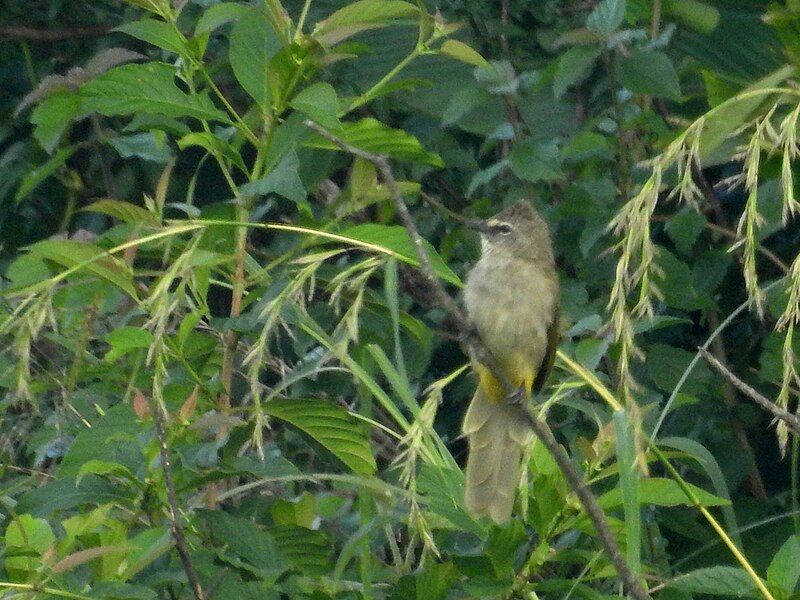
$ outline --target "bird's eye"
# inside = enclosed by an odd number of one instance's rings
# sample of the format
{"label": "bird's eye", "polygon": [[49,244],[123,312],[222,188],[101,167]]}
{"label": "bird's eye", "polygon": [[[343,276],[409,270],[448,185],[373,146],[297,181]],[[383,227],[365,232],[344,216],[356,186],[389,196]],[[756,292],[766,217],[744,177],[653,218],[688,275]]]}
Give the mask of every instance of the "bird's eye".
{"label": "bird's eye", "polygon": [[511,233],[512,232],[512,228],[509,224],[505,223],[500,223],[502,224],[497,225],[496,229],[499,233],[503,235],[507,235]]}

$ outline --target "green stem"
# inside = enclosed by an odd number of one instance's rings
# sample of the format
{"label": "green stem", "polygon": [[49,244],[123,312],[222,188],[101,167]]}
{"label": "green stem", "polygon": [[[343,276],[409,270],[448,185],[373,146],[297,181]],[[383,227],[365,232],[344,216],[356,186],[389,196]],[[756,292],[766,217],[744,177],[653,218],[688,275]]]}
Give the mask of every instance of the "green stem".
{"label": "green stem", "polygon": [[650,448],[658,458],[689,500],[701,513],[729,549],[741,566],[745,570],[764,598],[768,600],[775,600],[763,581],[753,568],[747,559],[707,508],[703,505],[675,468],[651,440],[647,440]]}
{"label": "green stem", "polygon": [[312,0],[305,0],[299,19],[296,26],[294,38],[295,42],[298,42],[302,36],[302,31],[309,9]]}
{"label": "green stem", "polygon": [[32,593],[44,593],[54,596],[76,600],[91,600],[91,597],[66,591],[48,587],[41,587],[35,584],[27,584],[7,582],[0,582],[0,589],[4,588],[28,591]]}
{"label": "green stem", "polygon": [[798,490],[798,477],[800,477],[800,435],[792,435],[791,462],[791,502],[793,514],[793,523],[796,535],[800,536],[800,490]]}
{"label": "green stem", "polygon": [[344,114],[352,111],[368,102],[378,95],[382,88],[386,86],[392,79],[414,60],[424,52],[422,45],[418,44],[413,50],[382,78],[366,92],[354,100],[348,108],[344,112]]}

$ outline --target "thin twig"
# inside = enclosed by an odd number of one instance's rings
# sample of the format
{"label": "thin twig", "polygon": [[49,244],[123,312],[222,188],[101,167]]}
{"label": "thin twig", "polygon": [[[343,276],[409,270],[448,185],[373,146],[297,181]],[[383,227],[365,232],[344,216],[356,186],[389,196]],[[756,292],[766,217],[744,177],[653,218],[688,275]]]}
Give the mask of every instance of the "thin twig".
{"label": "thin twig", "polygon": [[[416,225],[398,188],[391,168],[386,157],[368,152],[353,146],[329,132],[314,122],[306,120],[305,124],[346,152],[371,162],[375,165],[388,189],[394,205],[412,241],[420,262],[419,268],[439,306],[446,312],[466,343],[474,360],[487,366],[501,384],[507,396],[512,396],[517,390],[510,382],[494,357],[453,299],[445,290],[435,273]],[[566,452],[556,439],[546,421],[525,408],[523,411],[534,433],[542,442],[551,454],[584,508],[597,531],[600,543],[613,563],[628,593],[637,600],[648,600],[650,596],[625,560],[615,540],[602,509],[581,475],[575,468]]]}
{"label": "thin twig", "polygon": [[463,216],[451,210],[440,201],[423,191],[420,191],[421,198],[428,204],[447,215],[450,218],[456,221],[469,225],[475,221]]}
{"label": "thin twig", "polygon": [[777,419],[784,421],[787,425],[796,435],[800,435],[800,417],[778,406],[753,388],[741,380],[722,363],[708,351],[702,347],[697,350],[707,362],[723,377],[742,393],[771,414]]}
{"label": "thin twig", "polygon": [[205,600],[205,596],[190,557],[179,510],[170,461],[165,429],[165,417],[164,410],[159,402],[153,402],[153,420],[158,441],[170,514],[172,535],[184,570],[196,600]]}

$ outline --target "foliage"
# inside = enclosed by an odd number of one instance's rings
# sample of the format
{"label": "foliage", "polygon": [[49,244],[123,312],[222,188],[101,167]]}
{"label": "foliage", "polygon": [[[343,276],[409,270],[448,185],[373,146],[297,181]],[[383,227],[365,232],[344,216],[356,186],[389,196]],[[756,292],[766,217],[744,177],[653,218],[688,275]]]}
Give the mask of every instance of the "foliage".
{"label": "foliage", "polygon": [[658,598],[797,596],[799,575],[798,441],[698,361],[701,344],[780,405],[796,410],[800,288],[795,171],[798,152],[797,3],[653,0],[454,2],[439,6],[401,0],[129,1],[48,3],[8,11],[14,21],[68,29],[92,22],[115,28],[103,36],[70,38],[43,47],[24,37],[0,49],[9,86],[0,100],[2,287],[2,562],[0,584],[6,598],[191,598],[191,586],[174,545],[167,484],[154,418],[166,413],[169,456],[190,558],[208,598],[524,598],[605,597],[619,594],[619,579],[563,474],[540,441],[529,447],[515,519],[502,527],[475,520],[464,510],[460,418],[474,386],[464,354],[414,272],[419,259],[372,162],[348,156],[304,124],[309,119],[359,149],[388,156],[438,275],[455,295],[479,251],[477,240],[446,211],[483,218],[521,197],[533,198],[553,230],[561,277],[563,333],[555,372],[538,403],[598,498],[630,565]]}

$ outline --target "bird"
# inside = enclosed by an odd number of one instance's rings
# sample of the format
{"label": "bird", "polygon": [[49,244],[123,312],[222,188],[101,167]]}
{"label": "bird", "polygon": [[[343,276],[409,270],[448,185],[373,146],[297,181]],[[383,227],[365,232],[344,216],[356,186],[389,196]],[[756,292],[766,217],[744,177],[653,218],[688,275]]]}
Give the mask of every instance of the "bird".
{"label": "bird", "polygon": [[[519,396],[526,398],[541,389],[553,365],[559,329],[559,284],[549,228],[529,200],[521,200],[488,219],[471,221],[470,226],[480,234],[481,258],[468,273],[464,293],[464,302],[469,323],[509,383],[517,388]],[[468,441],[465,490],[465,506],[474,518],[487,516],[495,523],[502,524],[510,518],[521,473],[520,464],[524,447],[532,441],[532,432],[523,408],[509,399],[503,386],[487,365],[478,362],[473,366],[479,383],[463,419],[462,434]]]}

